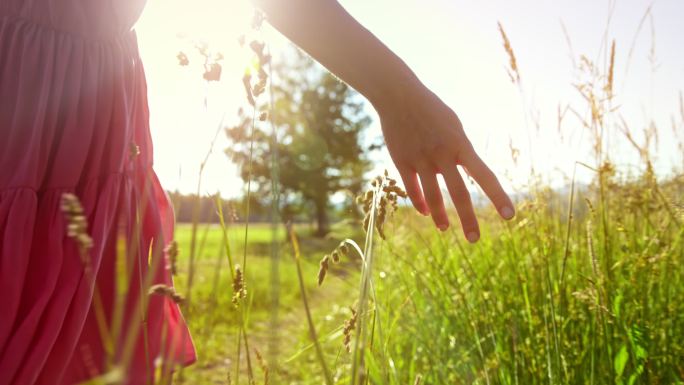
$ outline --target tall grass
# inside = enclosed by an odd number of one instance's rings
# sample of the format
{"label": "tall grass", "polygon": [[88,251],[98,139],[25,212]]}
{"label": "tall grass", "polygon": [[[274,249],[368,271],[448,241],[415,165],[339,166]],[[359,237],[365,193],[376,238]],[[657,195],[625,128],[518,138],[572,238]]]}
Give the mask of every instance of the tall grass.
{"label": "tall grass", "polygon": [[[578,194],[569,243],[564,283],[560,281],[565,253],[566,226],[563,222],[565,207],[557,195],[549,191],[522,203],[515,223],[509,226],[494,223],[494,213],[486,213],[487,235],[475,248],[443,246],[461,243],[456,233],[441,237],[418,228],[400,226],[387,243],[390,256],[382,266],[391,283],[379,286],[379,298],[390,298],[387,309],[403,309],[389,318],[399,317],[403,330],[389,342],[395,356],[406,359],[396,363],[404,383],[411,380],[411,368],[421,373],[427,383],[630,383],[676,383],[682,379],[684,344],[682,316],[684,296],[682,266],[684,231],[667,209],[672,202],[663,201],[656,196],[654,181],[645,177],[612,187],[610,197],[601,203],[596,191],[585,191]],[[666,196],[676,197],[683,187],[680,180],[661,188]],[[610,206],[606,223],[600,220],[601,204]],[[415,242],[416,233],[427,240],[427,245]],[[610,226],[607,239],[601,226]],[[404,301],[408,302],[413,311],[405,311]]]}
{"label": "tall grass", "polygon": [[[327,309],[312,308],[300,264],[307,260],[299,253],[296,238],[292,237],[306,324],[301,330],[312,339],[283,361],[276,355],[269,363],[272,382],[309,383],[312,378],[338,383],[362,384],[449,383],[561,384],[570,383],[681,383],[684,370],[682,262],[682,176],[658,180],[652,168],[647,145],[639,145],[623,121],[623,138],[639,150],[646,171],[640,175],[624,174],[613,162],[603,139],[618,117],[614,106],[615,40],[610,45],[604,73],[585,55],[577,63],[586,78],[575,86],[587,105],[566,107],[590,133],[594,165],[577,161],[567,193],[535,184],[519,203],[518,216],[513,223],[499,223],[493,210],[481,209],[483,238],[475,247],[462,242],[456,232],[441,234],[420,226],[408,209],[400,209],[393,221],[379,211],[387,176],[376,179],[361,203],[367,215],[361,226],[366,230],[363,250],[357,247],[361,265],[349,265],[337,271],[360,269],[358,294],[335,295],[326,287],[311,295],[356,303],[348,320],[333,327],[314,319]],[[499,28],[510,63],[510,78],[525,96],[512,44],[501,24]],[[339,262],[339,252],[352,258],[351,249],[340,246],[321,260],[318,278],[319,283],[334,270],[330,263]],[[590,185],[574,183],[577,167],[596,173]],[[269,333],[278,336],[292,331],[273,321]],[[310,363],[298,362],[312,348],[317,358]],[[311,375],[312,368],[321,374]]]}
{"label": "tall grass", "polygon": [[[200,363],[175,374],[174,383],[258,383],[257,369],[261,368],[264,383],[383,384],[441,384],[464,383],[493,384],[597,384],[684,383],[684,175],[676,174],[660,179],[652,168],[648,130],[642,145],[614,109],[615,45],[612,41],[602,70],[584,55],[577,64],[587,77],[575,87],[587,104],[565,108],[579,118],[578,124],[591,133],[593,162],[576,162],[568,191],[555,191],[537,183],[519,200],[516,220],[502,223],[493,209],[479,208],[482,238],[475,246],[462,241],[458,230],[440,233],[425,225],[407,208],[397,203],[405,195],[387,174],[374,179],[358,202],[366,218],[328,240],[298,239],[293,228],[285,238],[278,222],[277,152],[272,152],[272,220],[269,231],[247,224],[239,227],[224,215],[222,198],[215,196],[219,227],[200,224],[197,219],[181,232],[177,289],[159,288],[159,294],[170,296],[185,294],[183,309],[199,351]],[[617,121],[625,141],[640,151],[644,172],[633,176],[614,164],[603,137],[614,128]],[[261,44],[257,44],[259,81],[254,85],[247,76],[244,84],[256,118],[259,93],[265,92],[267,60]],[[108,365],[109,373],[88,382],[92,384],[122,384],[130,356]],[[510,38],[498,24],[510,65],[509,75],[524,97],[519,68]],[[253,249],[255,231],[268,240],[270,259]],[[107,348],[116,351],[109,332],[118,333],[116,316],[112,327],[101,321]],[[591,184],[575,184],[577,168],[595,173]],[[143,317],[150,280],[141,278],[141,310],[135,317]],[[681,122],[672,122],[681,145],[684,122],[684,104],[681,100]],[[170,370],[155,377],[155,383],[170,383]],[[268,344],[269,357],[265,361],[258,349]],[[234,257],[242,251],[242,265],[237,267]],[[352,240],[364,238],[363,248]],[[130,353],[130,341],[122,351]]]}

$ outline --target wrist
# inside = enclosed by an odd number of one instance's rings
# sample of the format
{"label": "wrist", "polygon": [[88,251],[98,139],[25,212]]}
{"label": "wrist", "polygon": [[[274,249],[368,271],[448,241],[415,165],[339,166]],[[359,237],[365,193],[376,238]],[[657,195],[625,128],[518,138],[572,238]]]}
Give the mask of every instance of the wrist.
{"label": "wrist", "polygon": [[392,75],[385,74],[384,80],[380,82],[365,95],[376,111],[382,115],[385,111],[401,109],[410,104],[410,99],[415,98],[416,95],[421,93],[425,87],[413,72],[406,68],[406,70]]}

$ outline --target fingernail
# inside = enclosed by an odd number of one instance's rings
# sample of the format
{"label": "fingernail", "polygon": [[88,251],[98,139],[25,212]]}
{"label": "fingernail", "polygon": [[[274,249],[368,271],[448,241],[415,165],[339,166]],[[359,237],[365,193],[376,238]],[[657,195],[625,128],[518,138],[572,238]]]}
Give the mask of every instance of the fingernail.
{"label": "fingernail", "polygon": [[514,211],[511,207],[507,206],[501,208],[500,213],[503,218],[507,219],[511,219],[515,215]]}
{"label": "fingernail", "polygon": [[443,232],[447,230],[448,229],[448,225],[442,224],[440,225],[438,225],[439,230]]}
{"label": "fingernail", "polygon": [[423,210],[422,208],[419,212],[424,216],[429,216],[429,212],[428,210],[423,208]]}
{"label": "fingernail", "polygon": [[467,240],[471,243],[474,243],[478,241],[479,239],[479,234],[476,232],[469,232],[466,236]]}

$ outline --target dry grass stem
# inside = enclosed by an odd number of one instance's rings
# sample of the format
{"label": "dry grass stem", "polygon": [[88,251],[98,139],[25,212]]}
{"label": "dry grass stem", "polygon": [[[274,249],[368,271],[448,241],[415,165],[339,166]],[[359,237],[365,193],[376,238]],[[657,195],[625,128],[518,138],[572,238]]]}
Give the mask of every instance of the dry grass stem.
{"label": "dry grass stem", "polygon": [[269,385],[269,368],[265,360],[262,356],[261,352],[256,348],[254,348],[255,353],[257,361],[264,375],[264,378],[263,385]]}
{"label": "dry grass stem", "polygon": [[613,40],[611,46],[610,61],[608,74],[607,81],[605,87],[605,91],[608,97],[608,99],[612,99],[613,95],[614,80],[615,58],[615,40]]}

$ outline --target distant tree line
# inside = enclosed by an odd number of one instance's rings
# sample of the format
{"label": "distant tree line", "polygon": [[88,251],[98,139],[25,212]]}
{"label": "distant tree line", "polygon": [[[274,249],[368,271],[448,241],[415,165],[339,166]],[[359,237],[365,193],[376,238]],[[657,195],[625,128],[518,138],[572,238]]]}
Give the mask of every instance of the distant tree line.
{"label": "distant tree line", "polygon": [[[176,223],[191,223],[195,220],[199,223],[220,223],[218,206],[221,205],[225,223],[242,223],[247,222],[247,201],[243,198],[224,199],[213,196],[198,196],[194,194],[184,194],[169,191],[168,194],[174,208]],[[265,203],[257,197],[253,195],[250,200],[249,209],[249,223],[271,222],[271,208],[270,203]],[[296,210],[287,206],[278,213],[277,222],[291,221],[297,223],[311,223],[312,227],[316,225],[316,217],[309,214],[311,210],[301,209]],[[358,218],[358,212],[347,202],[342,202],[329,208],[330,220],[337,221],[343,218]],[[281,216],[286,211],[287,217]]]}
{"label": "distant tree line", "polygon": [[248,221],[251,222],[263,222],[270,221],[270,206],[266,206],[252,196],[249,206],[249,218],[246,218],[247,212],[247,203],[245,198],[226,199],[214,196],[198,196],[194,194],[187,195],[177,192],[168,192],[171,201],[174,207],[176,222],[192,222],[196,220],[200,223],[220,223],[219,212],[219,203],[222,211],[225,223],[239,223]]}

